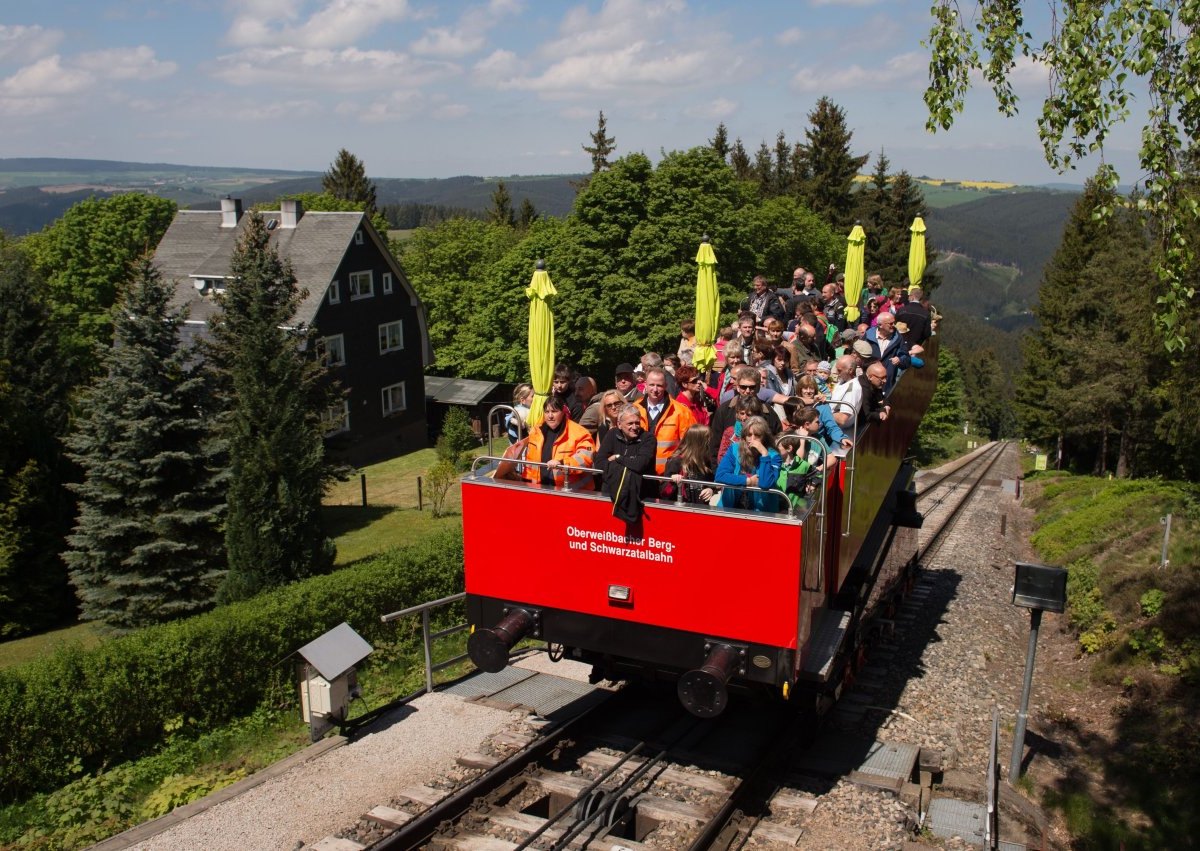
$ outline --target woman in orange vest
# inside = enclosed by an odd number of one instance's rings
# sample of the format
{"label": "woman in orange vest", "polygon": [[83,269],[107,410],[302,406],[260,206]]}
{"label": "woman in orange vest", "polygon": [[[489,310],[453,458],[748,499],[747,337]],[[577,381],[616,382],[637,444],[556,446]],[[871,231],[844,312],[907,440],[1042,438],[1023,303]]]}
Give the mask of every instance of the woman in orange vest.
{"label": "woman in orange vest", "polygon": [[[542,424],[530,430],[529,436],[514,444],[505,455],[512,458],[522,457],[529,462],[541,462],[546,466],[523,465],[520,476],[526,480],[549,487],[561,487],[564,483],[574,490],[594,490],[593,476],[589,473],[572,472],[569,468],[589,468],[593,467],[594,441],[588,430],[569,419],[566,403],[559,397],[551,396],[544,403]],[[497,477],[506,477],[513,469],[502,467],[497,473]]]}

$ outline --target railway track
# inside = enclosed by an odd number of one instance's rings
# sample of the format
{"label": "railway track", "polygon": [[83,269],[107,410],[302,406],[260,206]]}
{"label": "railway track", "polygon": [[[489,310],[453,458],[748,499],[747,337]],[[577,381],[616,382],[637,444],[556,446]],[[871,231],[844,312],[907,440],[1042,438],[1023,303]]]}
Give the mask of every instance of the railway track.
{"label": "railway track", "polygon": [[[853,682],[871,676],[868,654],[862,654],[834,711],[820,718],[813,706],[799,710],[774,700],[738,700],[719,718],[702,720],[680,711],[672,693],[640,687],[625,688],[572,720],[551,729],[504,756],[464,755],[459,762],[470,775],[451,793],[422,786],[402,790],[388,806],[375,808],[352,830],[312,846],[323,851],[376,851],[421,848],[473,851],[579,848],[637,851],[644,848],[705,849],[802,847],[806,820],[841,780],[912,797],[915,778],[926,778],[940,767],[916,746],[876,741],[834,748],[838,718],[855,713]],[[919,481],[918,504],[926,518],[920,537],[919,562],[937,550],[1007,446],[991,443],[949,470]],[[902,593],[915,587],[911,580],[896,591],[895,605],[883,608],[870,633],[886,637]],[[919,610],[923,587],[917,579],[913,603]],[[897,801],[896,819],[907,818]],[[886,650],[874,662],[886,664]]]}

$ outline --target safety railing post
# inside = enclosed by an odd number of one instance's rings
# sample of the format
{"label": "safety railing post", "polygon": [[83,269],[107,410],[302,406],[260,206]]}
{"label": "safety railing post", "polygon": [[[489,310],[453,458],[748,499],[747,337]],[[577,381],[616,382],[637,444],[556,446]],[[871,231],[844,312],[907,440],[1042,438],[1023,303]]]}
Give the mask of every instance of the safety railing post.
{"label": "safety railing post", "polygon": [[433,678],[432,655],[430,629],[430,609],[427,608],[422,610],[421,614],[422,620],[422,637],[424,660],[426,687],[427,692],[433,692]]}

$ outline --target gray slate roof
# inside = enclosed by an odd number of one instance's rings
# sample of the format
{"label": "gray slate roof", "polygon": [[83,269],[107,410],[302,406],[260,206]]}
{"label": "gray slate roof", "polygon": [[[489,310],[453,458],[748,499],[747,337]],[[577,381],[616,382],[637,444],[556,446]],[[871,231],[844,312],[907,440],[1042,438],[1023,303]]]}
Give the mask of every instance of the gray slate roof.
{"label": "gray slate roof", "polygon": [[[198,278],[220,279],[228,276],[233,250],[245,227],[249,214],[243,214],[236,228],[221,228],[222,212],[182,210],[177,213],[156,251],[155,261],[167,280],[176,282],[172,306],[187,305],[191,320],[208,320],[218,309],[211,295],[203,296],[194,288],[193,281]],[[270,241],[282,258],[290,261],[300,290],[307,291],[294,317],[298,323],[311,324],[342,259],[364,219],[362,212],[305,212],[294,229],[276,227],[270,231]],[[261,212],[265,220],[282,218],[278,212]]]}

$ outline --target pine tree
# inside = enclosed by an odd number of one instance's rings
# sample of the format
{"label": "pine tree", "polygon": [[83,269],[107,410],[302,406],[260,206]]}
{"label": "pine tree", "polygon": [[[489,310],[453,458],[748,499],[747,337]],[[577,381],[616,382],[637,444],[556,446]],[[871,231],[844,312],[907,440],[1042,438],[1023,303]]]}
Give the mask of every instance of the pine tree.
{"label": "pine tree", "polygon": [[[894,228],[896,223],[890,220],[891,209],[890,192],[891,182],[890,161],[881,149],[876,161],[876,166],[867,185],[856,194],[856,217],[861,223],[866,233],[865,265],[868,272],[882,274],[887,285],[899,284],[899,280],[885,271],[884,266],[894,266],[901,260],[898,256],[881,256],[881,234],[886,230]],[[904,256],[906,261],[907,251]]]}
{"label": "pine tree", "polygon": [[74,603],[60,556],[63,537],[70,529],[73,506],[63,486],[69,471],[59,442],[68,422],[68,370],[45,297],[46,283],[23,252],[0,236],[0,637],[13,637],[58,623],[74,613]]}
{"label": "pine tree", "polygon": [[774,170],[772,181],[771,193],[774,197],[787,195],[791,194],[793,176],[791,160],[791,147],[786,139],[784,131],[780,130],[777,135],[774,153]]}
{"label": "pine tree", "polygon": [[324,571],[333,563],[333,545],[322,532],[320,507],[327,471],[324,456],[322,415],[334,400],[325,370],[310,353],[315,338],[311,330],[292,326],[299,298],[292,269],[269,244],[269,234],[261,217],[253,212],[236,247],[221,312],[212,319],[213,340],[207,356],[218,380],[217,389],[223,407],[216,432],[228,448],[230,477],[227,494],[226,545],[229,571],[217,596],[222,600],[246,599],[261,590]]}
{"label": "pine tree", "polygon": [[942,346],[938,355],[938,373],[936,390],[914,439],[913,451],[920,463],[928,463],[942,456],[954,436],[961,433],[966,417],[966,403],[961,368],[957,357],[949,347]]}
{"label": "pine tree", "polygon": [[1059,248],[1044,269],[1035,312],[1039,325],[1025,336],[1022,346],[1022,370],[1015,387],[1015,408],[1023,436],[1048,452],[1057,461],[1060,456],[1065,465],[1074,466],[1094,457],[1094,446],[1090,440],[1077,438],[1068,443],[1066,424],[1058,407],[1067,400],[1056,401],[1056,394],[1071,391],[1066,385],[1066,373],[1075,357],[1073,353],[1075,329],[1085,329],[1107,300],[1099,294],[1080,292],[1079,272],[1088,266],[1103,244],[1110,222],[1094,216],[1096,209],[1114,204],[1114,196],[1089,179],[1068,220]]}
{"label": "pine tree", "polygon": [[82,398],[80,415],[67,441],[71,456],[83,471],[83,481],[70,487],[78,495],[79,516],[65,556],[85,620],[100,620],[117,629],[129,629],[196,613],[211,605],[224,566],[219,526],[223,500],[217,490],[216,473],[206,452],[207,425],[199,414],[204,402],[203,379],[188,365],[194,353],[176,345],[182,314],[168,312],[172,292],[148,259],[140,262],[132,285],[115,315],[114,344],[105,357],[105,372]]}
{"label": "pine tree", "polygon": [[791,156],[791,194],[802,199],[806,196],[812,176],[808,161],[807,151],[802,143],[798,142],[793,145]]}
{"label": "pine tree", "polygon": [[492,194],[491,201],[491,207],[488,212],[488,219],[491,223],[515,226],[516,220],[511,198],[504,181],[500,180]]}
{"label": "pine tree", "polygon": [[717,126],[714,137],[709,140],[709,145],[723,162],[726,161],[730,152],[730,147],[728,137],[728,130],[723,122]]}
{"label": "pine tree", "polygon": [[767,198],[772,196],[774,173],[771,150],[764,139],[756,152],[752,172],[753,178],[757,185],[760,198]]}
{"label": "pine tree", "polygon": [[367,177],[364,163],[343,147],[338,153],[330,168],[323,176],[322,183],[323,192],[339,200],[362,203],[364,211],[370,216],[376,212],[376,187]]}
{"label": "pine tree", "polygon": [[615,150],[615,137],[607,137],[606,119],[602,109],[599,113],[597,130],[589,134],[592,146],[582,145],[583,150],[589,154],[593,163],[592,175],[610,169],[609,157]]}
{"label": "pine tree", "polygon": [[522,201],[517,217],[517,224],[523,229],[528,229],[540,216],[532,202],[526,196]]}
{"label": "pine tree", "polygon": [[735,177],[739,180],[750,180],[753,176],[752,167],[750,158],[739,136],[736,140],[729,156],[729,163],[734,173]]}
{"label": "pine tree", "polygon": [[811,175],[806,194],[806,200],[813,211],[823,216],[837,229],[848,229],[854,221],[854,200],[853,191],[854,179],[868,159],[868,155],[854,156],[849,149],[853,133],[847,129],[844,111],[827,97],[822,97],[808,116],[811,126],[806,132],[806,152]]}

